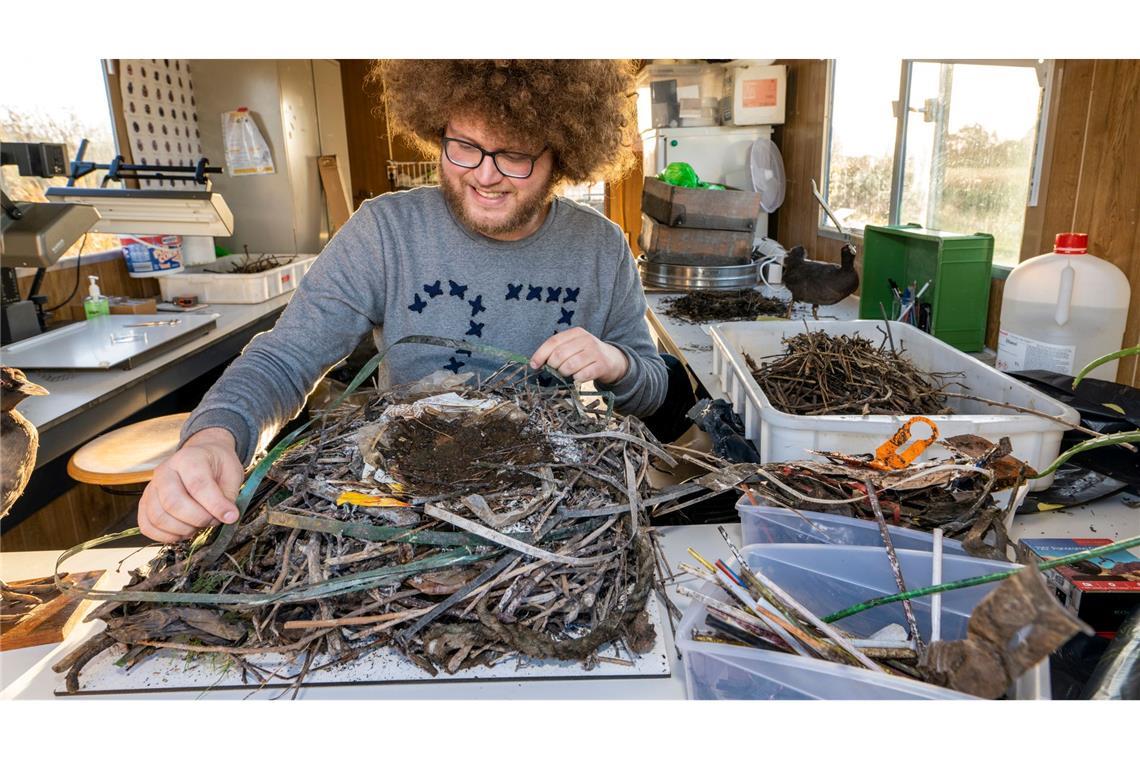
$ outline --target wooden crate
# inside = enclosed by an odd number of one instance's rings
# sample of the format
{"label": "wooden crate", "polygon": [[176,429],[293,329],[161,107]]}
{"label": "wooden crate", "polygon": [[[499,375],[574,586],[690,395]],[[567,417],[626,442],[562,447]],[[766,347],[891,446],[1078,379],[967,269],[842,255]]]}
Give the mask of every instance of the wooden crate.
{"label": "wooden crate", "polygon": [[751,261],[753,235],[751,231],[733,231],[677,228],[664,225],[643,213],[639,245],[649,262],[702,266],[729,266],[747,264]]}
{"label": "wooden crate", "polygon": [[672,186],[653,177],[645,177],[642,195],[642,209],[645,214],[660,223],[672,227],[753,232],[761,210],[759,193],[736,190],[712,190]]}

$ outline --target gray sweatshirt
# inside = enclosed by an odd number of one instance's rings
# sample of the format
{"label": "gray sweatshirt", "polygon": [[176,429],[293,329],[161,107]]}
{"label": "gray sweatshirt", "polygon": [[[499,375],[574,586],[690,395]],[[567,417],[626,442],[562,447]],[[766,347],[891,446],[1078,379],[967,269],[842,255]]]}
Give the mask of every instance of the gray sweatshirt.
{"label": "gray sweatshirt", "polygon": [[[327,371],[350,353],[370,330],[379,348],[412,334],[436,335],[492,345],[529,357],[550,335],[578,326],[623,351],[629,360],[629,373],[614,385],[595,384],[614,393],[617,411],[643,417],[657,410],[666,395],[666,369],[655,348],[645,318],[646,300],[622,229],[589,207],[557,197],[541,229],[521,241],[495,241],[466,229],[453,218],[437,186],[377,196],[365,202],[324,248],[272,330],[255,336],[206,395],[183,427],[182,440],[206,427],[224,427],[235,436],[238,455],[246,465],[304,405],[306,398]],[[379,368],[381,387],[414,381],[440,369],[486,376],[503,365],[501,359],[444,348],[404,344],[391,349]]]}

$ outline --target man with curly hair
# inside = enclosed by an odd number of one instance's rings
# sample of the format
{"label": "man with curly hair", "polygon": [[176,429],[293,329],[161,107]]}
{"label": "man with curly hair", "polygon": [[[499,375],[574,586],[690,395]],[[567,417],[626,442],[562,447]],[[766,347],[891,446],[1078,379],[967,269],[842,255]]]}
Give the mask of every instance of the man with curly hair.
{"label": "man with curly hair", "polygon": [[[380,349],[408,335],[427,334],[487,343],[531,357],[531,368],[549,367],[579,383],[590,381],[613,394],[618,412],[646,417],[661,407],[667,391],[667,368],[656,350],[644,318],[646,301],[623,230],[594,210],[555,195],[558,184],[620,177],[634,162],[633,78],[630,64],[620,61],[438,61],[379,61],[370,79],[382,85],[389,119],[439,160],[440,185],[387,194],[366,201],[323,250],[273,329],[256,337],[205,397],[184,426],[182,448],[158,469],[139,502],[139,526],[148,537],[168,542],[186,538],[204,526],[238,519],[234,501],[246,466],[286,422],[297,415],[320,378],[371,330]],[[441,370],[489,375],[501,362],[469,351],[404,344],[392,347],[381,367],[382,382],[399,385]]]}

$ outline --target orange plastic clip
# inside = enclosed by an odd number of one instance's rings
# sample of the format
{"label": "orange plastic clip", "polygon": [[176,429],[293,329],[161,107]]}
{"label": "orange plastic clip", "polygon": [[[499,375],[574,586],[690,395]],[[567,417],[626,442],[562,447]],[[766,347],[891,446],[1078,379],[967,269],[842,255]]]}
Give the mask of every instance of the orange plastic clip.
{"label": "orange plastic clip", "polygon": [[[884,471],[903,469],[924,452],[928,446],[935,442],[940,435],[934,422],[925,417],[916,416],[911,418],[896,431],[891,437],[876,449],[874,459],[867,464],[873,468]],[[897,451],[911,438],[911,426],[917,422],[925,423],[931,430],[931,434],[928,438],[915,441],[902,452]]]}

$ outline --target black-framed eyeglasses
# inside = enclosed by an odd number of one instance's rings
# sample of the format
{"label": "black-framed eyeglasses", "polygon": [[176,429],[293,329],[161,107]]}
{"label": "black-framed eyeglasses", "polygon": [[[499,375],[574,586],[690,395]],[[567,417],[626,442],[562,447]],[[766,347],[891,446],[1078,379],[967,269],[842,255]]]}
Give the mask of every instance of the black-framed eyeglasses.
{"label": "black-framed eyeglasses", "polygon": [[521,179],[526,179],[532,174],[536,160],[545,152],[546,147],[536,155],[506,150],[488,151],[473,143],[457,138],[441,136],[443,152],[448,160],[455,165],[463,168],[474,169],[481,165],[485,157],[490,157],[498,171],[506,177]]}

